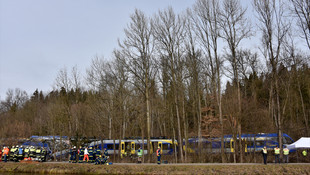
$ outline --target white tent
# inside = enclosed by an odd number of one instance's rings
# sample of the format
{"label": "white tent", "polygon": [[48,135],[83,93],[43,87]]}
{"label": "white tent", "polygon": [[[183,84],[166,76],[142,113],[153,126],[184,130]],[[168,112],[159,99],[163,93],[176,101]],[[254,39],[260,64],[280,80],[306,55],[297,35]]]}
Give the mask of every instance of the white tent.
{"label": "white tent", "polygon": [[303,137],[301,138],[295,142],[289,145],[287,145],[288,150],[289,149],[293,149],[304,148],[309,149],[310,147],[310,137]]}

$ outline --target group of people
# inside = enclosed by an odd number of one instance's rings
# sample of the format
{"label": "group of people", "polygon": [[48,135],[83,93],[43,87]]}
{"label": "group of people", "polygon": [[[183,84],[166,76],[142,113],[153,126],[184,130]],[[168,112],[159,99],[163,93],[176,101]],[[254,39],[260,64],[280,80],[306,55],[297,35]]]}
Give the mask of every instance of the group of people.
{"label": "group of people", "polygon": [[72,163],[90,163],[101,164],[105,164],[107,161],[109,157],[108,154],[108,152],[105,147],[102,153],[101,149],[97,146],[93,147],[94,146],[85,147],[85,148],[81,146],[80,147],[78,150],[75,145],[70,149],[69,156],[69,162]]}
{"label": "group of people", "polygon": [[[281,152],[280,147],[279,149],[277,145],[274,149],[275,163],[279,163],[280,165],[280,150]],[[284,159],[284,163],[289,163],[289,154],[290,150],[288,148],[284,148],[283,151]],[[267,156],[268,154],[266,146],[264,146],[263,150],[262,148],[262,152],[264,163],[265,164],[267,164]],[[307,156],[307,152],[308,151],[304,150],[303,149],[302,154],[305,158]]]}
{"label": "group of people", "polygon": [[[143,151],[141,147],[137,150],[138,162],[138,164],[142,163],[142,161]],[[157,163],[158,165],[161,164],[161,149],[159,146],[157,150],[156,149]]]}
{"label": "group of people", "polygon": [[0,148],[0,156],[1,160],[5,162],[10,161],[18,162],[24,160],[33,160],[42,162],[46,161],[47,153],[47,152],[46,148],[43,147],[29,146],[15,145],[17,146],[13,146],[10,148],[6,146],[4,146],[2,150]]}

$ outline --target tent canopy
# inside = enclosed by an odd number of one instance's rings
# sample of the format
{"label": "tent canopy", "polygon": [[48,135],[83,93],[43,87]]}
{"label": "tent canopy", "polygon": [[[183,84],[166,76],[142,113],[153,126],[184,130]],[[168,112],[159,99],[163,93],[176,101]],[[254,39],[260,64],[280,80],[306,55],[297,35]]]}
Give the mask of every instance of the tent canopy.
{"label": "tent canopy", "polygon": [[309,149],[310,147],[310,137],[303,137],[301,138],[295,142],[289,145],[287,145],[287,148],[290,149],[296,149],[300,148]]}

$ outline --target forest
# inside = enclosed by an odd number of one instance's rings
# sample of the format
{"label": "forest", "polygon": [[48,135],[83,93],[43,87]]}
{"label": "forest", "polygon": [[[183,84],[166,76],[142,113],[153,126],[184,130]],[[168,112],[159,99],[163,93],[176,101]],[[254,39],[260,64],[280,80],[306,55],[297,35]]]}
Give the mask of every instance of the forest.
{"label": "forest", "polygon": [[[130,17],[130,21],[124,31],[125,37],[118,40],[118,45],[114,50],[111,59],[98,56],[92,58],[90,67],[85,70],[85,76],[74,67],[60,69],[55,79],[53,91],[47,93],[35,88],[33,94],[28,94],[20,88],[8,89],[6,97],[0,104],[0,138],[27,138],[33,135],[56,135],[74,138],[121,139],[127,137],[141,137],[148,140],[152,137],[166,136],[181,143],[191,137],[205,138],[222,137],[227,134],[237,135],[243,133],[278,133],[280,138],[284,132],[296,140],[310,135],[309,127],[310,105],[310,0],[253,0],[250,7],[245,7],[240,0],[198,0],[184,12],[176,13],[171,6],[149,16],[137,8]],[[182,147],[178,147],[178,162],[187,162],[188,156]],[[247,41],[258,37],[257,46],[248,45]],[[238,161],[243,162],[243,151],[237,153]],[[241,141],[234,145],[236,150],[242,150]],[[219,158],[225,163],[225,156],[223,150]],[[253,9],[252,16],[248,15],[248,9]],[[282,148],[282,139],[278,139]]]}

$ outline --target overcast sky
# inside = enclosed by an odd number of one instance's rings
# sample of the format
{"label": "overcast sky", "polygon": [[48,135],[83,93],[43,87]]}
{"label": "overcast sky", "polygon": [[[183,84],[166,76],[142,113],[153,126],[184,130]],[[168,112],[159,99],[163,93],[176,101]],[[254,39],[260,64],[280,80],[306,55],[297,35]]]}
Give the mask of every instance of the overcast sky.
{"label": "overcast sky", "polygon": [[[117,39],[123,39],[124,35],[123,30],[130,21],[130,16],[136,8],[141,10],[149,16],[170,6],[178,13],[182,12],[191,7],[197,0],[0,0],[0,100],[5,100],[7,89],[13,89],[18,88],[26,91],[29,96],[37,89],[46,93],[52,90],[56,78],[59,71],[66,67],[69,72],[72,67],[76,66],[83,77],[87,69],[90,66],[91,62],[96,56],[110,58],[114,49],[118,47]],[[260,34],[255,36],[242,42],[240,47],[245,48],[258,49],[260,42],[258,38]],[[250,0],[241,0],[242,7],[247,8],[247,16],[250,20],[253,27],[255,28],[255,18]]]}
{"label": "overcast sky", "polygon": [[176,12],[180,12],[193,5],[196,0],[0,0],[0,100],[4,100],[8,89],[12,89],[19,88],[26,91],[30,96],[37,89],[46,92],[52,90],[52,86],[59,70],[65,67],[71,69],[74,65],[83,74],[90,64],[92,59],[97,55],[107,58],[111,56],[113,49],[117,47],[117,39],[124,36],[123,30],[130,21],[130,16],[134,11],[135,7],[150,15],[171,5]]}

